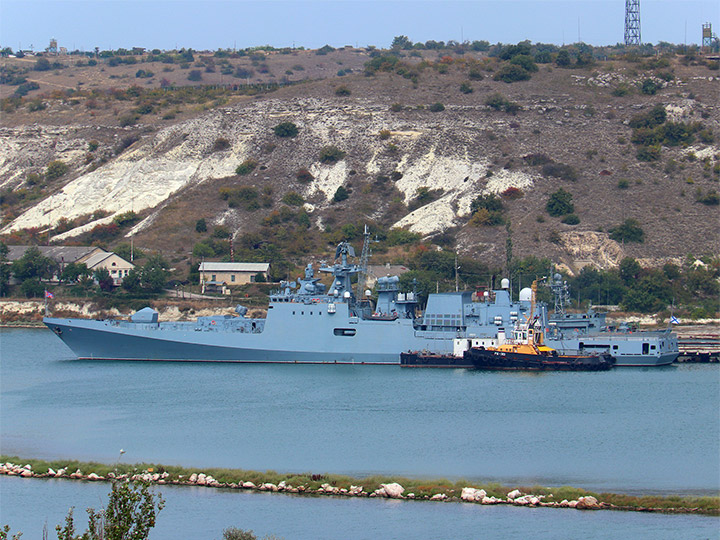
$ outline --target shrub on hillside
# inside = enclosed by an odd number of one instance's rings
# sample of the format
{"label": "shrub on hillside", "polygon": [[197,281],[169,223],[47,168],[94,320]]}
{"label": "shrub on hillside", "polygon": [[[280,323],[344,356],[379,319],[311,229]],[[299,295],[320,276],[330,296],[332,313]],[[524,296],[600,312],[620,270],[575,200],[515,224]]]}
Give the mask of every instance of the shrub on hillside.
{"label": "shrub on hillside", "polygon": [[436,103],[431,104],[428,108],[429,111],[434,112],[441,112],[445,110],[445,106],[441,103],[440,102],[436,102]]}
{"label": "shrub on hillside", "polygon": [[574,168],[566,164],[553,162],[545,164],[542,168],[541,171],[544,176],[550,176],[560,178],[564,180],[573,181],[577,181],[577,173]]}
{"label": "shrub on hillside", "polygon": [[249,158],[244,161],[237,167],[235,171],[237,175],[246,175],[253,171],[257,167],[258,163],[256,160]]}
{"label": "shrub on hillside", "polygon": [[502,111],[514,115],[522,108],[517,104],[509,101],[506,97],[499,93],[493,93],[486,97],[484,104],[495,110]]}
{"label": "shrub on hillside", "polygon": [[67,173],[69,169],[68,165],[62,161],[56,160],[49,163],[46,170],[45,175],[46,179],[53,180],[61,177]]}
{"label": "shrub on hillside", "polygon": [[224,151],[229,149],[232,146],[229,140],[223,137],[218,137],[215,141],[212,148],[212,152]]}
{"label": "shrub on hillside", "polygon": [[556,217],[574,213],[574,206],[572,203],[572,195],[561,188],[557,192],[552,193],[546,204],[546,209],[549,215]]}
{"label": "shrub on hillside", "polygon": [[576,225],[580,223],[580,219],[579,218],[576,214],[572,213],[571,214],[565,215],[561,220],[562,223],[570,225]]}
{"label": "shrub on hillside", "polygon": [[343,201],[349,198],[349,192],[345,187],[341,185],[337,189],[333,197],[332,201],[336,203],[339,202]]}
{"label": "shrub on hillside", "polygon": [[348,87],[343,85],[344,86],[340,86],[334,91],[335,95],[343,97],[351,95],[351,91]]}
{"label": "shrub on hillside", "polygon": [[624,222],[609,230],[610,238],[619,242],[635,242],[640,243],[644,242],[644,232],[637,220],[633,219],[626,219]]}
{"label": "shrub on hillside", "polygon": [[294,137],[298,134],[299,130],[296,124],[289,122],[283,122],[275,126],[273,129],[274,134],[279,137],[284,138],[290,138]]}
{"label": "shrub on hillside", "polygon": [[301,183],[305,183],[303,184],[309,183],[314,179],[313,175],[307,169],[303,168],[302,168],[298,170],[296,174],[296,179]]}
{"label": "shrub on hillside", "polygon": [[319,162],[326,164],[330,164],[335,163],[341,160],[345,157],[346,153],[335,146],[331,146],[333,145],[321,148],[319,156]]}
{"label": "shrub on hillside", "polygon": [[520,66],[515,64],[505,64],[497,71],[493,77],[494,80],[510,83],[531,79],[531,74],[527,70]]}

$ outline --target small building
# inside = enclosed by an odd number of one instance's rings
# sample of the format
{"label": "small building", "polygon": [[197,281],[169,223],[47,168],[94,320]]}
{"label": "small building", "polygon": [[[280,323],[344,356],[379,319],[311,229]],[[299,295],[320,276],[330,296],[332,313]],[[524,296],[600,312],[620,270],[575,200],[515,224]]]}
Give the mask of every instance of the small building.
{"label": "small building", "polygon": [[[133,269],[134,265],[115,254],[94,246],[36,246],[43,256],[51,259],[57,263],[58,267],[57,272],[61,274],[65,266],[71,263],[85,264],[91,273],[100,268],[106,268],[113,279],[114,285],[120,285],[124,277]],[[7,261],[12,262],[21,258],[31,246],[27,245],[13,245],[8,247]]]}
{"label": "small building", "polygon": [[228,262],[204,262],[199,265],[200,279],[200,284],[204,286],[207,284],[231,286],[252,283],[256,281],[256,276],[261,275],[264,280],[268,280],[269,263],[250,263]]}
{"label": "small building", "polygon": [[84,263],[91,272],[93,272],[98,269],[103,268],[107,270],[113,280],[113,284],[117,286],[121,284],[124,278],[136,266],[114,253],[104,252],[94,253],[85,259],[77,262]]}

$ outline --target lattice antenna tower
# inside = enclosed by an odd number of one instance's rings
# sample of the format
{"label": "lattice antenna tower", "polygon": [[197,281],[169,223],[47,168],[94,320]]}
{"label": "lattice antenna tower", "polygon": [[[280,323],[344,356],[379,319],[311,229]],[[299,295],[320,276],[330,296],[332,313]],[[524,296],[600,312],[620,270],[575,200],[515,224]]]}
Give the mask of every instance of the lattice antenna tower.
{"label": "lattice antenna tower", "polygon": [[626,0],[624,41],[626,46],[635,45],[641,45],[640,15],[640,11],[639,0]]}

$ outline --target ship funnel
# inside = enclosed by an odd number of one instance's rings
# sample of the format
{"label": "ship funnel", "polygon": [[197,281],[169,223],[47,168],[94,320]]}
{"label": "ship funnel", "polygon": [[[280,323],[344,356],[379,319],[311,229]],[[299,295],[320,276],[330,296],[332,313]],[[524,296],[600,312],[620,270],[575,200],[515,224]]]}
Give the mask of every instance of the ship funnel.
{"label": "ship funnel", "polygon": [[503,278],[501,281],[501,289],[509,289],[510,287],[510,283],[508,278]]}

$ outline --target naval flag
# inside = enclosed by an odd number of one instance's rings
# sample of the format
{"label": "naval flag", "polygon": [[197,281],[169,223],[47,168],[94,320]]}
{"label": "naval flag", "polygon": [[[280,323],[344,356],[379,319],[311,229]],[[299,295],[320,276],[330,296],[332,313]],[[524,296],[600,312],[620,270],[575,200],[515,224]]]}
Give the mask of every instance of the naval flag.
{"label": "naval flag", "polygon": [[46,290],[45,293],[45,298],[49,298],[50,299],[54,298],[54,294],[51,292]]}
{"label": "naval flag", "polygon": [[679,325],[680,323],[680,321],[675,316],[671,316],[670,321],[671,324],[674,324]]}

